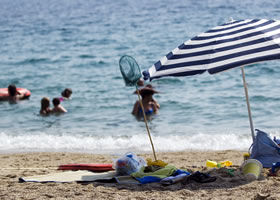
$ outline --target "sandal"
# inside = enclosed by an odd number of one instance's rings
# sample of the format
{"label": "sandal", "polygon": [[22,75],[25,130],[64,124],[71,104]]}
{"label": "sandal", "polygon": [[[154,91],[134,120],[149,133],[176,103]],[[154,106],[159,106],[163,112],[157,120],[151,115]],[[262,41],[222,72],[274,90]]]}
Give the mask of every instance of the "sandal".
{"label": "sandal", "polygon": [[197,171],[196,173],[195,171],[195,173],[188,176],[184,179],[182,180],[182,184],[184,184],[184,185],[188,183],[193,180],[194,181],[198,182],[199,183],[207,183],[216,181],[216,177],[210,177],[210,175]]}

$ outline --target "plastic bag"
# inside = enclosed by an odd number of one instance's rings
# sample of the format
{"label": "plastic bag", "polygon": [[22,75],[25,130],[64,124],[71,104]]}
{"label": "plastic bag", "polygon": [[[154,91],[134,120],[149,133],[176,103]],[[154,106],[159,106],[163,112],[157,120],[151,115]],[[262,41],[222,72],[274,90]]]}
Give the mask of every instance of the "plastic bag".
{"label": "plastic bag", "polygon": [[142,167],[146,165],[146,163],[144,159],[135,155],[136,154],[130,153],[126,153],[124,156],[114,161],[114,167],[117,173],[117,175],[121,176],[130,175],[131,173],[139,171],[141,168]]}

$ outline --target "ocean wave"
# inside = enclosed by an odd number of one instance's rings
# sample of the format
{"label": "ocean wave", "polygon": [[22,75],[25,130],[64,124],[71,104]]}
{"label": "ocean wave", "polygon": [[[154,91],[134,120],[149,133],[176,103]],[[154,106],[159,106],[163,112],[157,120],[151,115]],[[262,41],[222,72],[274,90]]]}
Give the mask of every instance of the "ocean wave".
{"label": "ocean wave", "polygon": [[[151,152],[151,145],[149,140],[147,134],[142,134],[130,136],[94,136],[72,135],[49,135],[44,133],[17,135],[12,135],[1,133],[0,151],[24,152],[25,151],[57,151],[62,152],[66,151],[73,152],[89,152],[93,153],[97,152],[102,153],[111,153],[132,151],[135,152]],[[176,135],[154,136],[153,140],[156,151],[163,152],[183,151],[192,150],[226,150],[230,149],[241,150],[247,150],[253,141],[249,135],[242,135],[234,133],[226,134],[216,134],[198,133],[191,135]]]}

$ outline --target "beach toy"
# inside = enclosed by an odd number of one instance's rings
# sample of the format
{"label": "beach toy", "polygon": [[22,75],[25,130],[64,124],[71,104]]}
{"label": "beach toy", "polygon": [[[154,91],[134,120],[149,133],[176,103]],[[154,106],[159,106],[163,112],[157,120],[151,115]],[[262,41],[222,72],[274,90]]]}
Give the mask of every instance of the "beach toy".
{"label": "beach toy", "polygon": [[233,169],[227,169],[227,173],[231,176],[233,177],[234,175],[235,177],[234,172],[236,170]]}
{"label": "beach toy", "polygon": [[218,168],[221,166],[218,166],[218,163],[214,161],[208,160],[206,162],[206,166],[209,167],[213,168],[218,167]]}
{"label": "beach toy", "polygon": [[227,160],[228,161],[223,161],[218,163],[214,161],[208,160],[206,162],[206,166],[209,167],[214,168],[227,167],[232,166],[232,162]]}
{"label": "beach toy", "polygon": [[250,153],[244,153],[243,155],[244,161],[249,159],[250,155]]}
{"label": "beach toy", "polygon": [[152,161],[153,160],[149,158],[145,160],[147,160],[147,165],[150,166],[157,166],[164,167],[169,164],[164,162],[165,161],[160,160]]}
{"label": "beach toy", "polygon": [[[17,93],[21,95],[23,94],[24,95],[24,99],[28,99],[31,95],[31,93],[28,89],[24,88],[15,88],[17,89]],[[9,88],[0,88],[0,100],[4,98],[9,96],[8,89]]]}
{"label": "beach toy", "polygon": [[254,159],[248,159],[242,164],[241,169],[242,167],[242,172],[244,175],[246,180],[250,182],[251,181],[257,180],[262,171],[263,166],[262,165],[258,160]]}
{"label": "beach toy", "polygon": [[221,166],[224,167],[228,167],[233,165],[232,162],[227,160],[228,161],[224,161],[220,162]]}
{"label": "beach toy", "polygon": [[278,170],[280,167],[280,162],[275,162],[277,163],[272,163],[272,167],[270,171],[271,172],[270,175],[275,176],[279,173],[276,173],[280,170]]}

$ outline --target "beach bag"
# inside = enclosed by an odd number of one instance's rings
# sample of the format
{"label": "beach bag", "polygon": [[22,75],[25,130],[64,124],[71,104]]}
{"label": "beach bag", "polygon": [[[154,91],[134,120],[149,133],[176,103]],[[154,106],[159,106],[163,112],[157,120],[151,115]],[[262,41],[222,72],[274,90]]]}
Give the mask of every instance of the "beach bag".
{"label": "beach bag", "polygon": [[114,167],[116,171],[118,176],[124,176],[132,174],[130,173],[138,172],[142,167],[146,165],[146,163],[144,159],[132,153],[126,153],[125,155],[114,161],[114,163],[113,167]]}
{"label": "beach bag", "polygon": [[270,136],[266,133],[257,129],[255,130],[257,131],[255,139],[251,147],[251,151],[250,158],[253,159],[259,160],[262,163],[263,167],[268,168],[272,167],[272,164],[278,162],[280,162],[280,147],[276,142],[275,143],[276,139],[275,137],[273,141]]}

